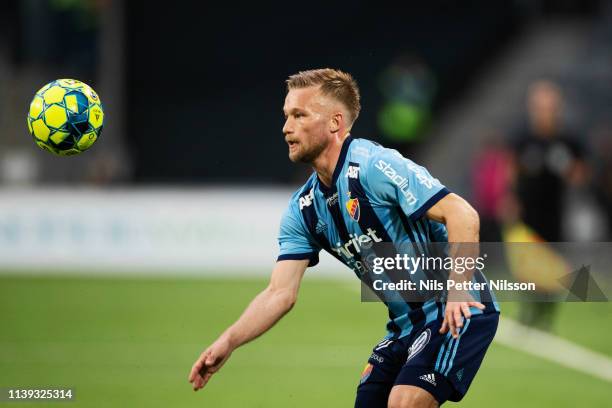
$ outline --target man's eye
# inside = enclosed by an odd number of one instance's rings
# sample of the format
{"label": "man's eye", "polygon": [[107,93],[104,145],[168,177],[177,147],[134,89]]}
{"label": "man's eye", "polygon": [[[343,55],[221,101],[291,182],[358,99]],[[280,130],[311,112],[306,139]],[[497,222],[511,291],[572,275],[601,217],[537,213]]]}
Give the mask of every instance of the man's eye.
{"label": "man's eye", "polygon": [[300,118],[304,116],[304,114],[302,113],[295,113],[294,116],[296,118]]}

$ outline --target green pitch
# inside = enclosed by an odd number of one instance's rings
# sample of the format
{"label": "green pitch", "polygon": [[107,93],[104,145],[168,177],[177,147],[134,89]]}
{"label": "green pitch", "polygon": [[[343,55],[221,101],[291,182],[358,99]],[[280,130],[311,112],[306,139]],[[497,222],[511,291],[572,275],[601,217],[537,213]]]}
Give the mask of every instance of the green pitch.
{"label": "green pitch", "polygon": [[[0,387],[74,387],[76,400],[69,407],[315,407],[352,407],[356,385],[372,347],[383,336],[386,314],[383,304],[360,304],[357,283],[305,279],[298,303],[292,312],[265,336],[238,350],[204,390],[194,393],[187,380],[189,369],[200,351],[237,317],[247,303],[267,282],[257,279],[184,279],[34,278],[0,276]],[[611,395],[611,383],[494,343],[485,359],[483,366],[462,406],[467,407],[549,407],[608,406]],[[557,322],[557,334],[612,357],[610,317],[612,306],[604,304],[563,304]],[[501,305],[511,315],[516,305]],[[42,403],[23,404],[18,407],[42,407]]]}

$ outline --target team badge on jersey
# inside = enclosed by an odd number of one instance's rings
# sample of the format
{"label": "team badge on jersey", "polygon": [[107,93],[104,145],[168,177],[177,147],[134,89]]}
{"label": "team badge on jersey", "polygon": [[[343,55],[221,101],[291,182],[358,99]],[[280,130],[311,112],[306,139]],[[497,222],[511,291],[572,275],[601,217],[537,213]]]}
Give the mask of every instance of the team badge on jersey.
{"label": "team badge on jersey", "polygon": [[364,368],[361,375],[360,382],[362,384],[367,380],[371,373],[373,368],[373,365],[370,363],[368,363]]}
{"label": "team badge on jersey", "polygon": [[360,213],[360,206],[359,202],[357,198],[349,198],[346,203],[346,208],[351,218],[356,221],[359,221]]}

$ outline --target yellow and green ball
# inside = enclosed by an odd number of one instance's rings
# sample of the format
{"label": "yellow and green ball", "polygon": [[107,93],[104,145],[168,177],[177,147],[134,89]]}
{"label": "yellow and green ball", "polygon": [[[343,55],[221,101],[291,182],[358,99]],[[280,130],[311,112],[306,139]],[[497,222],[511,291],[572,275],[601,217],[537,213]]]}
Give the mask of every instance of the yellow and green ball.
{"label": "yellow and green ball", "polygon": [[80,153],[90,148],[99,137],[103,128],[104,116],[103,107],[99,98],[95,91],[85,83],[72,79],[59,79],[49,83],[37,91],[31,103],[27,119],[28,128],[36,143],[40,148],[58,155],[66,156]]}

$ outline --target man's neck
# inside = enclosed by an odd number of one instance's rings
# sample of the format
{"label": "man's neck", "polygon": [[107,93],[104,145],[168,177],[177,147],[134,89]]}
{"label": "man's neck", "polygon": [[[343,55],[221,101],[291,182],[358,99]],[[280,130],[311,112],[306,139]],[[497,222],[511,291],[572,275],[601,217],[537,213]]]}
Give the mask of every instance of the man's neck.
{"label": "man's neck", "polygon": [[347,137],[350,137],[348,132],[344,137],[336,137],[322,153],[312,162],[312,166],[318,175],[319,179],[325,186],[330,187],[333,181],[333,174],[337,165],[342,147],[343,144]]}

